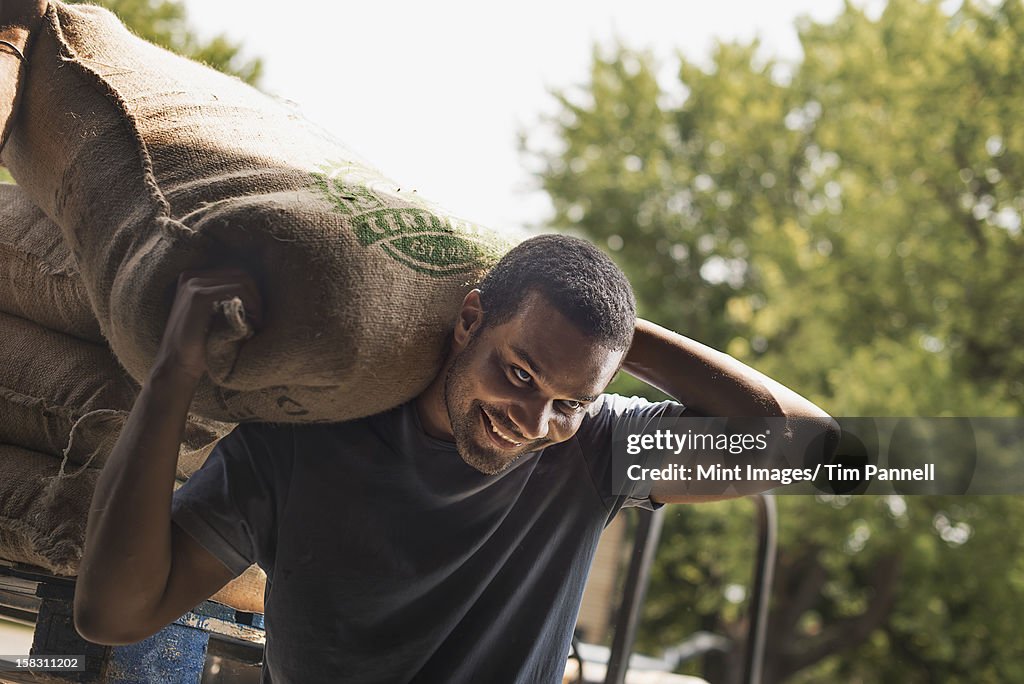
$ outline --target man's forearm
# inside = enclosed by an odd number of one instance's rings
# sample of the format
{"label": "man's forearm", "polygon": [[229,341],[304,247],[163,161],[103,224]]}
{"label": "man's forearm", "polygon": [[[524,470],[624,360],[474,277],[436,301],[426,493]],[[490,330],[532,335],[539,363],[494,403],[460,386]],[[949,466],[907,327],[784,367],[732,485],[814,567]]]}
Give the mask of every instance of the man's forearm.
{"label": "man's forearm", "polygon": [[170,570],[172,553],[170,511],[178,453],[189,406],[197,384],[196,380],[184,373],[156,369],[144,386],[98,480],[90,508],[84,556],[80,567],[76,601],[77,619],[102,621],[108,624],[129,623],[138,616],[150,615],[161,600]]}
{"label": "man's forearm", "polygon": [[[784,449],[793,444],[806,444],[819,436],[827,438],[822,447],[822,455],[839,439],[835,424],[823,410],[795,392],[728,355],[644,320],[638,320],[633,343],[622,369],[674,397],[698,415],[718,417],[786,418],[787,430],[775,432],[769,442],[770,448],[765,451],[768,460],[759,465],[766,467],[777,464],[772,460],[785,455]],[[768,481],[738,482],[729,493],[709,494],[693,488],[689,482],[657,481],[650,493],[654,500],[665,503],[690,503],[725,499],[765,490],[781,484]],[[712,463],[717,456],[709,455],[706,463]]]}
{"label": "man's forearm", "polygon": [[672,396],[698,414],[710,416],[738,416],[761,417],[782,416],[825,417],[825,413],[811,402],[729,355],[639,318],[634,339],[622,369]]}

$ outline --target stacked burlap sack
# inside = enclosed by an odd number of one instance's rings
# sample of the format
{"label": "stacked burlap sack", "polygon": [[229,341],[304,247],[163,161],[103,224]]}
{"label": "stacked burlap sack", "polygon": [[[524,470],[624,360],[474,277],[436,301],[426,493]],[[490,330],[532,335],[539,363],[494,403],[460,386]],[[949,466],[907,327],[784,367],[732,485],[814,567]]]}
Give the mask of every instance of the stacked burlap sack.
{"label": "stacked burlap sack", "polygon": [[21,188],[3,188],[0,198],[6,217],[0,256],[0,323],[4,424],[0,456],[0,557],[73,574],[95,477],[156,354],[180,272],[218,266],[241,266],[257,278],[265,308],[262,329],[254,334],[242,309],[229,306],[211,333],[208,356],[209,376],[198,390],[179,463],[180,477],[193,472],[228,426],[214,421],[312,422],[346,420],[388,409],[418,395],[436,373],[461,298],[512,244],[507,238],[451,215],[388,180],[295,111],[238,81],[143,42],[101,8],[52,2],[31,45],[18,114],[1,156]]}
{"label": "stacked burlap sack", "polygon": [[[17,186],[0,184],[0,362],[0,559],[31,565],[61,575],[74,575],[81,557],[86,518],[97,476],[121,429],[138,391],[138,385],[124,372],[104,342],[60,230],[37,209]],[[187,478],[201,465],[219,438],[230,430],[231,424],[190,416],[179,455],[178,478]],[[262,610],[262,587],[259,571],[255,568],[225,589],[216,599],[243,610]]]}

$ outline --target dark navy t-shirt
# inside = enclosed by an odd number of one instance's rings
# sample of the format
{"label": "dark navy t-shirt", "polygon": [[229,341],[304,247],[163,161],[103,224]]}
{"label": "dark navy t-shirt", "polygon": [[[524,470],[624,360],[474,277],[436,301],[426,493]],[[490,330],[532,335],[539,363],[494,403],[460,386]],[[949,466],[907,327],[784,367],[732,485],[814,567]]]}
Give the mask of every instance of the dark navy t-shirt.
{"label": "dark navy t-shirt", "polygon": [[336,424],[288,425],[244,424],[221,441],[202,469],[174,494],[173,520],[237,574],[256,562],[267,573],[265,682],[311,684],[321,682],[512,682],[532,684],[560,681],[585,582],[601,531],[622,506],[652,506],[644,491],[615,496],[611,490],[611,450],[613,425],[639,426],[657,416],[681,415],[683,406],[605,394],[590,407],[577,434],[568,441],[524,456],[499,475],[484,475],[464,463],[452,444],[425,435],[412,403],[362,420]]}

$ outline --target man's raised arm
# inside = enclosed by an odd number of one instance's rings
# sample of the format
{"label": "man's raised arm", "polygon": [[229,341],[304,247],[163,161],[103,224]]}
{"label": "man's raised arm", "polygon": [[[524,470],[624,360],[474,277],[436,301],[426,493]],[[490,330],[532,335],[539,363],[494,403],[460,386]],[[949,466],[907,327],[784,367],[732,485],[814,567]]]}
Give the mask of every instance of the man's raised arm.
{"label": "man's raised arm", "polygon": [[[828,414],[806,398],[728,355],[643,319],[638,319],[634,338],[623,366],[623,370],[670,395],[696,415],[712,417],[790,418],[796,428],[817,434],[828,433],[837,438],[837,425]],[[724,499],[735,495],[704,495],[690,493],[678,482],[660,481],[654,484],[651,495],[655,501],[666,503],[684,503]],[[790,434],[786,439],[802,442],[809,441]],[[765,482],[761,490],[775,485],[770,482]]]}
{"label": "man's raised arm", "polygon": [[171,521],[171,503],[178,454],[190,402],[205,371],[206,340],[216,302],[238,297],[258,326],[261,303],[257,287],[245,273],[230,269],[180,276],[176,296],[156,360],[97,482],[90,509],[84,553],[79,571],[74,604],[75,627],[89,641],[110,644],[130,643],[148,637],[209,596],[231,579],[234,573]]}

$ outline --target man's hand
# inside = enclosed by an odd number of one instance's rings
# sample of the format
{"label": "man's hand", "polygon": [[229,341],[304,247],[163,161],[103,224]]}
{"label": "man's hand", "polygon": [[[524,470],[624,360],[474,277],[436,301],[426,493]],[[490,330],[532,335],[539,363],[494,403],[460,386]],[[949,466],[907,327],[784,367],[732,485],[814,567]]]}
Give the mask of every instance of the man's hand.
{"label": "man's hand", "polygon": [[41,23],[47,4],[46,0],[0,0],[0,39],[6,44],[0,44],[0,148],[5,143],[13,125],[24,82],[26,69],[23,60],[27,59],[29,43]]}
{"label": "man's hand", "polygon": [[[36,29],[40,25],[47,6],[47,0],[0,0],[0,31],[11,29],[21,30],[27,33]],[[19,44],[19,48],[24,47]]]}
{"label": "man's hand", "polygon": [[258,288],[253,280],[246,272],[239,269],[226,268],[214,270],[186,272],[179,276],[175,299],[168,320],[162,341],[153,366],[153,374],[169,372],[175,374],[180,373],[197,384],[206,371],[206,341],[215,316],[217,303],[235,298],[241,300],[247,316],[258,329],[262,321],[262,304]]}

